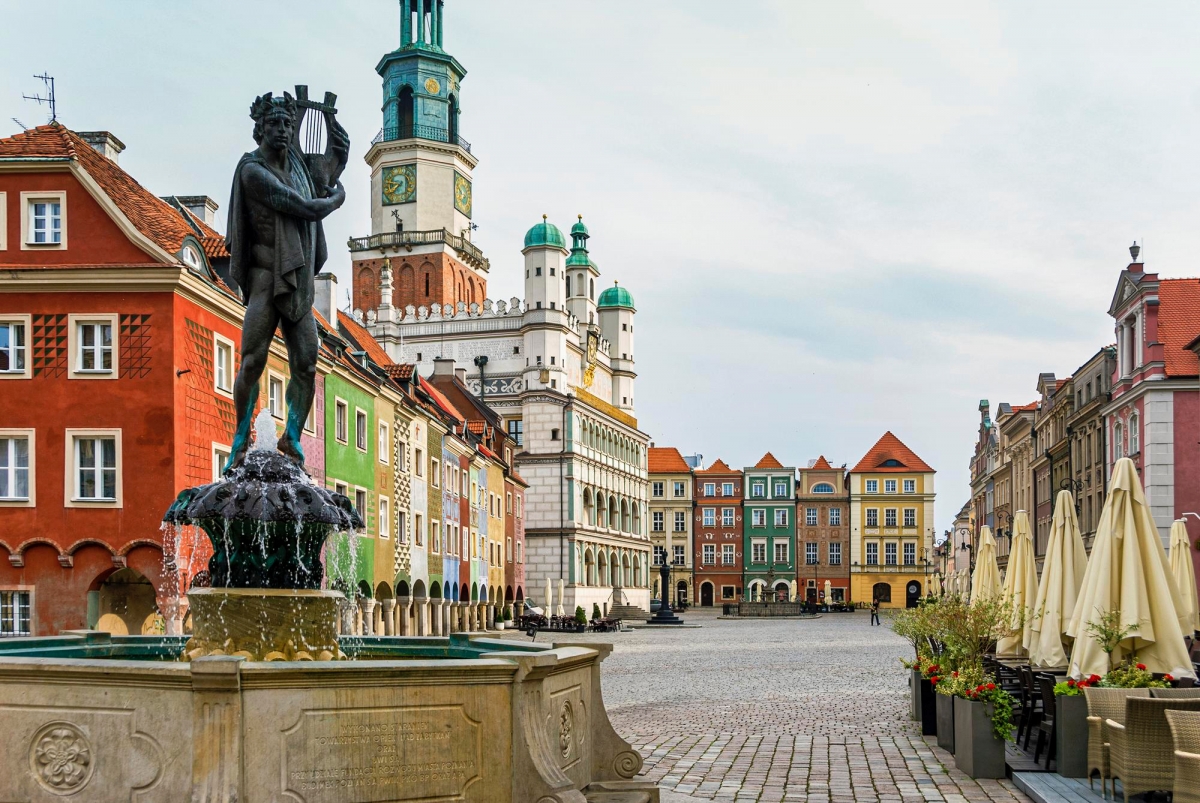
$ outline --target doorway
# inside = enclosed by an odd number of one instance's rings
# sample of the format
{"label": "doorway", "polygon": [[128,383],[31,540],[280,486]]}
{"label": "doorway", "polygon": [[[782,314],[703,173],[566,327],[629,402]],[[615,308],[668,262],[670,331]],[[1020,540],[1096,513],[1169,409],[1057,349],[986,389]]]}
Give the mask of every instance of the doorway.
{"label": "doorway", "polygon": [[706,582],[702,584],[700,594],[700,603],[702,607],[711,607],[714,603],[714,586],[710,583]]}
{"label": "doorway", "polygon": [[906,587],[906,608],[914,608],[918,606],[921,596],[921,582],[913,580],[908,583]]}

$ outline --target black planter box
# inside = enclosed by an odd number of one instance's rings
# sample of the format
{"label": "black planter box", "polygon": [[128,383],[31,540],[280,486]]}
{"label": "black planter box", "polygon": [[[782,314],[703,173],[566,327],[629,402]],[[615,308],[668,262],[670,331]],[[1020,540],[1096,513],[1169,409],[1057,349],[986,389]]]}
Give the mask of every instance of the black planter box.
{"label": "black planter box", "polygon": [[937,742],[938,746],[952,753],[955,751],[955,740],[954,713],[955,697],[941,694],[935,694],[935,711]]}
{"label": "black planter box", "polygon": [[987,704],[958,698],[954,703],[955,758],[957,767],[972,778],[1004,778],[1006,765],[1005,758],[1005,742],[993,735]]}
{"label": "black planter box", "polygon": [[1087,757],[1089,733],[1087,720],[1088,712],[1086,698],[1083,694],[1072,696],[1060,696],[1056,698],[1056,757],[1057,773],[1064,777],[1077,778],[1087,777]]}
{"label": "black planter box", "polygon": [[921,693],[921,673],[915,668],[910,671],[910,718],[915,721],[920,721],[922,718],[922,703],[923,699]]}
{"label": "black planter box", "polygon": [[922,731],[922,735],[934,735],[938,732],[937,721],[936,693],[933,684],[927,679],[921,678],[919,682],[920,694],[920,707]]}

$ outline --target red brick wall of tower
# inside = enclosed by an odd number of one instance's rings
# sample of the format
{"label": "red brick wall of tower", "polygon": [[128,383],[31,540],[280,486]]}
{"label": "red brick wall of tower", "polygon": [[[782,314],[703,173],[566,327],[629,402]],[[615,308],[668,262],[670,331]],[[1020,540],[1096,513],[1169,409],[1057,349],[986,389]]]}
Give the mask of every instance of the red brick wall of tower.
{"label": "red brick wall of tower", "polygon": [[[477,272],[445,253],[425,254],[399,254],[389,257],[392,269],[393,284],[392,305],[403,309],[409,305],[417,307],[435,304],[482,303],[487,296],[486,278]],[[365,311],[377,309],[381,302],[380,283],[384,259],[355,260],[352,264],[353,308]]]}

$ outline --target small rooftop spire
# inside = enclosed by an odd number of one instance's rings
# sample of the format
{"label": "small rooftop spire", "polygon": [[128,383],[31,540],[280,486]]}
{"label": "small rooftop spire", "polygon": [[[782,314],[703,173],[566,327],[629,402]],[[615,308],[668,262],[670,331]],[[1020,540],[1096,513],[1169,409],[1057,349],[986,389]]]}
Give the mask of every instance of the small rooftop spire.
{"label": "small rooftop spire", "polygon": [[1131,261],[1135,263],[1139,262],[1140,248],[1135,240],[1133,244],[1129,249],[1131,257]]}

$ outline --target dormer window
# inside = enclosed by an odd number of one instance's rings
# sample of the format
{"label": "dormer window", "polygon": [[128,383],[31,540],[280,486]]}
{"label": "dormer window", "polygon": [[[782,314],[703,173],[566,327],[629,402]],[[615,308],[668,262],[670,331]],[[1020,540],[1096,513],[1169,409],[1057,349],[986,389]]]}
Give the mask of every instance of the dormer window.
{"label": "dormer window", "polygon": [[49,192],[22,192],[22,211],[23,249],[60,249],[66,247],[67,237],[67,208],[65,191],[53,191]]}
{"label": "dormer window", "polygon": [[181,258],[184,264],[195,270],[199,270],[201,266],[200,259],[198,253],[194,247],[190,245],[185,245],[181,251]]}

